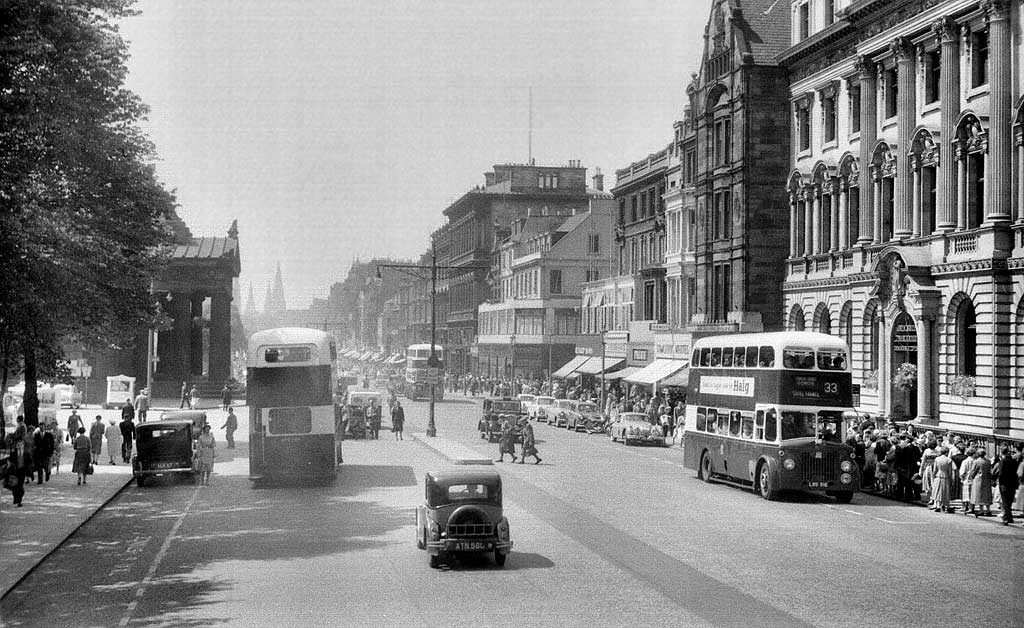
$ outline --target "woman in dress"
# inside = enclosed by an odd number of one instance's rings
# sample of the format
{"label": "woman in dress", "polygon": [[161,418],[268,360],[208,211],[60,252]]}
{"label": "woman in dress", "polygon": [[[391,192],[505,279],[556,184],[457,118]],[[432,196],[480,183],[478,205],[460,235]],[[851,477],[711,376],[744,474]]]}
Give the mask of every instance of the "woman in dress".
{"label": "woman in dress", "polygon": [[976,450],[972,447],[968,447],[966,451],[966,457],[962,462],[958,469],[958,474],[960,479],[962,507],[965,516],[973,511],[972,490],[972,483],[968,480],[974,461]]}
{"label": "woman in dress", "polygon": [[932,494],[935,512],[954,512],[950,505],[953,483],[953,479],[956,475],[956,468],[951,457],[947,446],[940,446],[939,453],[932,466]]}
{"label": "woman in dress", "polygon": [[211,472],[212,472],[214,463],[216,446],[215,439],[208,424],[203,427],[202,432],[198,438],[197,443],[196,465],[197,470],[200,474],[200,483],[203,485],[208,485]]}
{"label": "woman in dress", "polygon": [[993,501],[991,463],[987,458],[985,450],[980,447],[976,450],[967,479],[971,484],[971,495],[972,511],[976,517],[982,515],[991,516],[991,505]]}
{"label": "woman in dress", "polygon": [[86,480],[89,468],[92,463],[92,441],[86,434],[85,427],[80,427],[72,443],[74,454],[72,472],[77,474],[77,485],[87,484]]}
{"label": "woman in dress", "polygon": [[109,464],[116,465],[114,458],[115,452],[121,453],[122,449],[122,436],[121,431],[117,424],[115,419],[111,418],[105,430],[105,434],[109,458]]}
{"label": "woman in dress", "polygon": [[498,462],[502,462],[506,453],[511,455],[513,464],[517,460],[515,453],[514,434],[511,422],[506,418],[503,423],[501,429],[501,435],[499,441],[499,457]]}
{"label": "woman in dress", "polygon": [[99,458],[102,452],[102,445],[105,434],[105,427],[102,422],[102,417],[97,415],[93,424],[90,426],[89,437],[91,444],[91,462],[94,464],[99,464]]}

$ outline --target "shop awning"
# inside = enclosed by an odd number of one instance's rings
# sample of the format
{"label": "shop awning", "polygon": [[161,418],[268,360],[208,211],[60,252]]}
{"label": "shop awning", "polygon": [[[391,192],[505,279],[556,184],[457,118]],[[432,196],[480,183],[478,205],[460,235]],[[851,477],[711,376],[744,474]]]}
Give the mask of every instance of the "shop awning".
{"label": "shop awning", "polygon": [[659,386],[670,387],[668,386],[681,387],[687,387],[689,382],[689,368],[687,367],[666,378],[658,384]]}
{"label": "shop awning", "polygon": [[629,377],[625,378],[627,382],[645,385],[658,384],[667,378],[677,373],[688,366],[688,360],[666,359],[656,359],[653,363],[643,368]]}
{"label": "shop awning", "polygon": [[589,358],[585,356],[577,356],[575,357],[552,374],[553,378],[565,379],[571,375],[576,369],[578,367],[588,360]]}
{"label": "shop awning", "polygon": [[575,373],[589,375],[599,375],[603,370],[606,372],[617,369],[623,365],[626,360],[617,358],[604,358],[604,369],[602,369],[602,357],[592,357],[575,369]]}
{"label": "shop awning", "polygon": [[606,372],[605,379],[608,380],[614,380],[626,378],[641,370],[641,367],[626,367],[616,371],[607,373]]}

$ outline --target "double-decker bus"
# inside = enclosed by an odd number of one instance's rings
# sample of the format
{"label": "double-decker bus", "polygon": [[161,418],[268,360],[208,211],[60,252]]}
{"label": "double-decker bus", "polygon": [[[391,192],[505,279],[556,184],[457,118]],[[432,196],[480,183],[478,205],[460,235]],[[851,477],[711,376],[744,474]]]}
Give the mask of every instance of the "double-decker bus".
{"label": "double-decker bus", "polygon": [[309,480],[324,483],[333,482],[341,459],[340,444],[342,437],[337,431],[334,397],[336,345],[333,335],[318,330],[301,328],[279,328],[254,333],[249,340],[247,362],[247,383],[246,394],[250,417],[249,426],[250,479],[257,482],[264,480]]}
{"label": "double-decker bus", "polygon": [[429,367],[428,363],[431,353],[431,347],[430,343],[410,345],[406,350],[405,393],[408,399],[429,398],[432,393],[436,402],[443,399],[444,392],[443,379],[444,351],[443,346],[434,344],[434,352],[438,358],[435,384],[429,383]]}
{"label": "double-decker bus", "polygon": [[717,479],[749,486],[766,499],[776,499],[780,491],[796,490],[826,493],[847,504],[859,487],[860,479],[852,448],[844,443],[844,414],[852,411],[852,387],[848,347],[840,338],[813,332],[781,332],[773,333],[723,335],[703,338],[693,343],[685,421],[684,458],[686,466],[697,471],[698,477],[708,482]]}

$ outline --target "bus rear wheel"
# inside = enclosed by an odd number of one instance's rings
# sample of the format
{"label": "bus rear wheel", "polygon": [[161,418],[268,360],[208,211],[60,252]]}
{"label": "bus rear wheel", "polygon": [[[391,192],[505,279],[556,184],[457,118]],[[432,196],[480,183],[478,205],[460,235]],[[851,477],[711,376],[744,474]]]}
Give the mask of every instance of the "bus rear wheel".
{"label": "bus rear wheel", "polygon": [[713,471],[710,455],[707,451],[704,451],[701,456],[700,466],[698,470],[698,477],[705,482],[711,482]]}
{"label": "bus rear wheel", "polygon": [[778,499],[778,491],[775,487],[772,479],[772,475],[768,464],[762,462],[758,467],[757,474],[756,490],[762,498],[770,501]]}

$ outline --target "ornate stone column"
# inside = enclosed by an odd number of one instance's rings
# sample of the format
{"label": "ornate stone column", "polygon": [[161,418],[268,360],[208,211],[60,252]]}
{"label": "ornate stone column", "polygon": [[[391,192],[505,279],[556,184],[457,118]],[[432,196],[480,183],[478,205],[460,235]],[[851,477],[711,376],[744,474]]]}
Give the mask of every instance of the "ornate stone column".
{"label": "ornate stone column", "polygon": [[844,249],[849,247],[849,229],[850,225],[849,206],[849,184],[845,180],[838,183],[839,191],[838,216],[838,234],[839,248]]}
{"label": "ornate stone column", "polygon": [[[190,342],[189,340],[190,350],[189,375],[201,375],[203,372],[203,331],[201,325],[193,325],[190,319]],[[206,297],[201,293],[192,293],[190,300],[190,315],[192,319],[201,318],[203,313],[203,303]]]}
{"label": "ornate stone column", "polygon": [[878,410],[887,416],[892,412],[889,406],[890,390],[890,371],[889,364],[891,360],[891,354],[889,350],[888,331],[884,314],[880,313],[877,321],[878,361],[877,377],[878,385]]}
{"label": "ornate stone column", "polygon": [[809,257],[813,252],[813,218],[812,214],[813,210],[813,190],[809,185],[803,189],[804,217],[804,255]]}
{"label": "ornate stone column", "polygon": [[989,83],[990,95],[989,150],[985,165],[986,197],[985,222],[1009,221],[1011,217],[1012,145],[1011,125],[1012,93],[1010,27],[1008,0],[982,0],[981,4],[989,29]]}
{"label": "ornate stone column", "polygon": [[232,298],[230,292],[220,292],[212,295],[211,300],[209,355],[209,382],[222,385],[231,375],[231,341],[230,337],[231,307]]}
{"label": "ornate stone column", "polygon": [[960,63],[959,34],[955,22],[947,16],[934,23],[933,28],[940,44],[940,135],[941,147],[939,152],[940,160],[937,174],[936,201],[936,231],[948,232],[954,229],[957,223],[957,173],[955,161],[951,157],[956,130],[956,122],[960,112]]}
{"label": "ornate stone column", "polygon": [[872,237],[871,243],[876,244],[881,243],[881,238],[883,223],[883,208],[882,191],[883,185],[880,167],[873,167],[870,178],[873,184],[872,196],[873,200],[872,223],[871,233]]}
{"label": "ornate stone column", "polygon": [[822,236],[821,232],[822,216],[822,193],[823,191],[821,186],[815,186],[812,191],[813,195],[812,226],[811,230],[812,234],[812,254],[819,254],[822,250]]}
{"label": "ornate stone column", "polygon": [[789,255],[791,259],[798,256],[798,240],[799,236],[797,215],[798,207],[798,203],[795,193],[790,193],[790,244]]}
{"label": "ornate stone column", "polygon": [[932,392],[934,384],[934,377],[932,371],[933,358],[932,353],[932,321],[922,315],[916,319],[916,331],[918,340],[917,363],[918,372],[917,395],[917,419],[922,422],[933,422],[934,416],[934,411],[932,407]]}
{"label": "ornate stone column", "polygon": [[[872,156],[877,140],[877,84],[876,65],[869,57],[859,57],[857,66],[860,89],[860,162],[862,173],[868,175]],[[860,206],[859,232],[857,244],[866,245],[876,241],[877,231],[873,230],[876,204],[873,189],[873,176],[861,176],[859,180],[861,208]]]}
{"label": "ornate stone column", "polygon": [[897,62],[898,92],[897,115],[897,150],[893,153],[897,160],[896,164],[895,197],[893,212],[893,239],[897,240],[910,236],[913,206],[913,182],[909,172],[908,161],[908,153],[916,120],[915,51],[914,45],[901,36],[890,44],[890,49],[896,58]]}
{"label": "ornate stone column", "polygon": [[908,163],[912,171],[912,225],[911,236],[915,238],[920,237],[921,233],[922,217],[922,183],[920,158],[916,155],[911,155],[908,159]]}
{"label": "ornate stone column", "polygon": [[161,351],[162,359],[167,359],[172,363],[165,374],[177,380],[186,380],[189,376],[189,368],[191,361],[191,307],[189,295],[182,293],[172,293],[172,299],[169,305],[173,324],[172,336],[173,340],[173,346]]}
{"label": "ornate stone column", "polygon": [[829,186],[829,202],[828,206],[830,219],[829,226],[829,251],[833,253],[839,251],[840,206],[838,191],[840,187],[839,179],[833,179]]}
{"label": "ornate stone column", "polygon": [[967,158],[966,147],[958,140],[953,143],[957,176],[957,197],[956,230],[961,231],[966,230],[968,223],[968,205],[967,182]]}
{"label": "ornate stone column", "polygon": [[1022,129],[1018,128],[1018,132],[1016,137],[1016,141],[1018,156],[1017,168],[1018,184],[1018,199],[1017,222],[1024,223],[1024,134],[1020,133]]}

